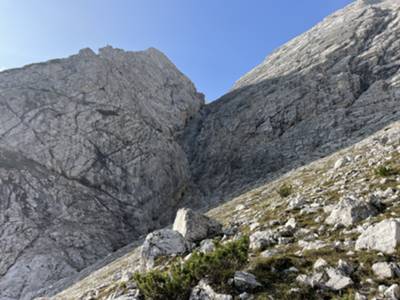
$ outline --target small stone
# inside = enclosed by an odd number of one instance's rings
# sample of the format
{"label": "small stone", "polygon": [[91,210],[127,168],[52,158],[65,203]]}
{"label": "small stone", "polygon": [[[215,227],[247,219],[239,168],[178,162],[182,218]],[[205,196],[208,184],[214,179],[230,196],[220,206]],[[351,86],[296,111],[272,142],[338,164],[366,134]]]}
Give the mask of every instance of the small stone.
{"label": "small stone", "polygon": [[297,282],[303,285],[309,286],[313,288],[318,287],[322,287],[324,282],[325,282],[324,278],[324,274],[323,272],[320,272],[316,273],[311,274],[313,275],[308,275],[302,274],[297,276],[296,279]]}
{"label": "small stone", "polygon": [[346,165],[349,161],[350,160],[346,157],[343,157],[339,159],[335,162],[333,169],[336,170],[340,169],[341,168]]}
{"label": "small stone", "polygon": [[316,262],[314,263],[313,268],[314,270],[318,270],[324,268],[328,266],[328,263],[326,262],[327,261],[321,258],[318,258]]}
{"label": "small stone", "polygon": [[250,300],[254,299],[254,296],[246,292],[245,292],[241,294],[240,293],[239,298],[241,300]]}
{"label": "small stone", "polygon": [[297,209],[303,207],[306,202],[304,198],[300,196],[296,196],[295,198],[291,199],[288,203],[288,209]]}
{"label": "small stone", "polygon": [[193,288],[190,296],[189,300],[232,300],[233,298],[232,296],[224,294],[219,294],[215,292],[209,284],[208,284],[203,280],[201,280],[197,286]]}
{"label": "small stone", "polygon": [[266,231],[258,231],[254,233],[250,236],[250,248],[253,250],[262,250],[269,246],[273,245],[277,243],[277,241],[273,232],[274,231],[268,230],[264,230]]}
{"label": "small stone", "polygon": [[337,264],[337,269],[341,272],[346,275],[349,275],[353,273],[354,269],[354,267],[349,263],[341,259],[340,258]]}
{"label": "small stone", "polygon": [[215,249],[215,245],[214,241],[210,239],[205,239],[207,240],[203,240],[200,244],[200,252],[205,253],[209,253],[214,251]]}
{"label": "small stone", "polygon": [[296,229],[297,225],[295,218],[291,218],[285,223],[284,227],[287,229],[292,230]]}
{"label": "small stone", "polygon": [[237,271],[234,275],[234,284],[237,289],[241,291],[246,291],[253,290],[259,287],[261,287],[261,284],[257,281],[255,276],[253,274],[246,272],[241,271]]}
{"label": "small stone", "polygon": [[364,295],[359,293],[360,292],[356,292],[354,298],[354,300],[368,300],[367,296]]}

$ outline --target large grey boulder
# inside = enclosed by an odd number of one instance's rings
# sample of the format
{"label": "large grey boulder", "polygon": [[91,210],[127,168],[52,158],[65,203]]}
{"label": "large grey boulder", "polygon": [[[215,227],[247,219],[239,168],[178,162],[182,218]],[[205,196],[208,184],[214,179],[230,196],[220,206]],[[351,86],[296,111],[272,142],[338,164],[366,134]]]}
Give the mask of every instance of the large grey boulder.
{"label": "large grey boulder", "polygon": [[181,233],[188,241],[195,242],[200,241],[207,238],[212,237],[222,232],[222,225],[215,220],[211,219],[206,216],[187,208],[183,208],[178,210],[173,226],[173,229]]}
{"label": "large grey boulder", "polygon": [[392,262],[393,263],[383,262],[379,262],[372,265],[372,269],[374,273],[379,279],[383,279],[392,278],[396,276],[400,276],[400,270],[398,265]]}
{"label": "large grey boulder", "polygon": [[271,230],[266,230],[262,231],[257,231],[250,235],[250,243],[249,245],[250,249],[255,250],[262,250],[277,243],[277,241],[276,234]]}
{"label": "large grey boulder", "polygon": [[224,294],[219,294],[215,292],[212,288],[206,281],[202,280],[201,280],[197,286],[193,288],[189,300],[232,300],[233,298],[232,296]]}
{"label": "large grey boulder", "polygon": [[375,250],[380,251],[387,254],[391,254],[395,252],[397,247],[400,243],[400,222],[395,219],[388,219],[382,221],[367,228],[358,238],[355,245],[355,249],[358,250],[366,249],[367,250]]}
{"label": "large grey boulder", "polygon": [[360,221],[376,214],[376,209],[368,203],[362,200],[355,199],[354,197],[345,197],[340,200],[338,204],[334,206],[330,214],[325,221],[327,224],[334,225],[340,224],[346,226],[351,226]]}
{"label": "large grey boulder", "polygon": [[163,229],[152,232],[147,236],[141,250],[141,260],[142,266],[146,269],[153,268],[156,258],[166,256],[170,256],[180,254],[184,254],[188,250],[190,246],[183,236],[179,232],[169,229]]}
{"label": "large grey boulder", "polygon": [[325,270],[327,275],[328,275],[329,279],[326,283],[325,281],[325,286],[329,288],[330,289],[337,291],[342,290],[352,285],[353,283],[352,279],[344,274],[338,270],[333,268],[329,268]]}

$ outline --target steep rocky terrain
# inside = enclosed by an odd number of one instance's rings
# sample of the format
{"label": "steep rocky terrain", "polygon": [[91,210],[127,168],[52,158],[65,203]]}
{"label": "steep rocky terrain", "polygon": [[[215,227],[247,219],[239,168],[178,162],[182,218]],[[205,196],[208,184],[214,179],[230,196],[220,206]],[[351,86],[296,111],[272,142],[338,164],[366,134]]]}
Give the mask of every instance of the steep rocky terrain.
{"label": "steep rocky terrain", "polygon": [[[372,262],[400,262],[395,238],[376,249],[376,241],[365,236],[355,245],[356,238],[372,223],[398,216],[397,204],[399,125],[393,122],[400,119],[400,2],[396,0],[359,0],[329,17],[308,32],[291,41],[273,53],[259,66],[240,79],[228,94],[208,105],[189,80],[159,51],[127,52],[109,47],[101,49],[98,54],[86,48],[72,57],[0,72],[0,300],[31,299],[36,295],[53,295],[64,290],[56,299],[137,299],[138,288],[129,274],[143,264],[138,245],[143,234],[171,223],[178,207],[188,206],[205,210],[235,195],[240,197],[208,213],[225,225],[225,232],[217,234],[217,239],[233,242],[226,247],[232,250],[240,236],[250,235],[249,262],[235,261],[237,274],[225,285],[202,282],[192,291],[194,299],[206,299],[213,287],[226,294],[209,298],[228,299],[245,291],[259,296],[292,297],[291,291],[329,297],[347,293],[378,294],[379,280],[373,279]],[[193,241],[199,248],[199,240],[192,241],[182,232],[167,230],[151,234],[145,242],[147,259],[155,254],[183,256],[192,251]],[[391,123],[392,128],[323,160],[319,159],[360,141]],[[208,228],[198,224],[203,217],[179,220],[194,223],[173,228]],[[199,249],[213,253],[213,243],[206,239]],[[383,224],[383,231],[394,229],[396,237],[396,220]],[[280,258],[271,270],[264,256]],[[169,268],[169,260],[161,257],[161,267]],[[318,258],[323,258],[313,273],[311,266]],[[383,253],[380,257],[367,251],[374,248]],[[150,266],[160,263],[157,259],[144,264]],[[243,254],[243,240],[239,252]]]}
{"label": "steep rocky terrain", "polygon": [[96,54],[89,49],[81,50],[78,54],[68,58],[6,71],[0,73],[0,253],[0,299],[31,299],[32,293],[82,269],[139,237],[140,235],[171,221],[191,177],[185,155],[175,138],[178,133],[203,104],[203,96],[197,93],[192,83],[161,53],[153,48],[142,52],[126,52],[106,46]]}
{"label": "steep rocky terrain", "polygon": [[[305,166],[291,171],[278,179],[247,192],[208,212],[208,216],[224,224],[223,231],[215,238],[203,236],[204,240],[197,242],[195,248],[177,256],[190,261],[188,253],[195,251],[211,252],[216,250],[212,245],[216,241],[231,242],[245,235],[251,237],[247,263],[236,271],[254,274],[259,285],[238,287],[234,280],[217,284],[211,283],[212,288],[242,299],[400,299],[400,288],[398,284],[400,275],[400,123],[396,122],[357,144]],[[59,300],[86,299],[129,300],[142,299],[137,296],[137,286],[132,278],[133,272],[142,271],[141,264],[143,257],[141,248],[134,244],[120,256],[70,287],[50,299]],[[155,246],[178,250],[178,246],[169,248],[164,245],[179,245],[179,241],[165,236],[163,241],[153,241]],[[172,261],[164,258],[158,268],[168,268]],[[212,292],[207,288],[209,297],[189,299],[233,299],[229,298],[211,298]],[[194,231],[199,221],[192,219]],[[391,222],[392,226],[380,228],[386,222]],[[173,227],[183,233],[179,226]],[[182,222],[181,217],[175,222]],[[376,228],[380,229],[371,234]]]}
{"label": "steep rocky terrain", "polygon": [[217,200],[247,185],[252,185],[259,180],[317,159],[372,133],[394,120],[399,119],[400,79],[400,13],[398,0],[374,1],[363,1],[359,0],[328,17],[315,27],[291,41],[267,57],[264,62],[239,80],[228,94],[203,109],[200,116],[186,130],[185,140],[195,184],[206,198]]}

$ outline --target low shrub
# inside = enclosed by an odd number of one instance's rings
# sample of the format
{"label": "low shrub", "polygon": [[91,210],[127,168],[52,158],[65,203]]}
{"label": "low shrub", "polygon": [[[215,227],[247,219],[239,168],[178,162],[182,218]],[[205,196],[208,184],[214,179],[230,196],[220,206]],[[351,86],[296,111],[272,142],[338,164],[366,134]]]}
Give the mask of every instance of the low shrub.
{"label": "low shrub", "polygon": [[173,263],[170,267],[165,270],[155,270],[144,273],[135,273],[134,279],[139,289],[146,299],[160,300],[163,299],[173,299],[180,300],[189,299],[191,288],[197,284],[200,279],[207,278],[213,285],[222,286],[233,276],[234,272],[240,269],[247,263],[248,258],[249,238],[246,236],[234,241],[225,244],[217,243],[215,251],[205,254],[198,252],[194,252],[190,258],[182,263]]}
{"label": "low shrub", "polygon": [[286,183],[281,186],[280,186],[278,190],[278,194],[283,198],[285,198],[292,194],[293,190],[293,188],[290,184],[286,184]]}
{"label": "low shrub", "polygon": [[375,174],[381,177],[387,177],[391,176],[398,175],[400,174],[399,170],[396,169],[391,167],[392,166],[387,166],[381,165],[375,169]]}

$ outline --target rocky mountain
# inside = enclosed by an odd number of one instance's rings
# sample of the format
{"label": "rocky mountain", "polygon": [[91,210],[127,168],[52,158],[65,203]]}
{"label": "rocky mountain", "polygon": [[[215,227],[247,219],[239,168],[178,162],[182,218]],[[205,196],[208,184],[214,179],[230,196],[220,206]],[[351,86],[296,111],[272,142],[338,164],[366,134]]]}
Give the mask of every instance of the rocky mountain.
{"label": "rocky mountain", "polygon": [[[196,216],[185,208],[178,212],[172,229],[159,230],[151,233],[143,240],[134,243],[117,254],[109,261],[99,262],[95,269],[85,270],[79,280],[53,297],[37,300],[89,300],[143,300],[143,293],[174,292],[178,286],[190,295],[182,297],[157,297],[153,299],[227,300],[238,299],[345,299],[365,300],[370,299],[400,300],[400,122],[395,122],[371,136],[352,146],[289,172],[274,181],[261,185],[206,213],[208,218]],[[250,239],[245,252],[247,260],[238,262],[238,246],[246,235]],[[136,272],[146,274],[158,284],[138,284]],[[156,262],[151,272],[142,269],[143,263]],[[195,278],[188,284],[187,277],[178,271],[182,268]],[[203,228],[215,228],[216,221],[223,225],[223,230],[210,231]],[[174,275],[167,284],[156,275]],[[198,259],[197,253],[203,253],[204,260]],[[227,280],[220,280],[218,276],[227,276]],[[173,268],[177,262],[181,268]]]}
{"label": "rocky mountain", "polygon": [[[355,152],[361,144],[347,149],[329,173],[331,159],[317,160],[360,141],[400,118],[400,2],[396,0],[358,0],[324,20],[308,32],[294,39],[267,57],[265,61],[238,81],[228,94],[207,105],[192,83],[159,51],[127,52],[109,47],[100,49],[98,54],[86,48],[72,57],[0,72],[0,251],[0,300],[30,299],[40,295],[52,296],[63,290],[55,299],[135,299],[138,289],[130,275],[119,281],[124,273],[138,270],[138,264],[151,267],[161,262],[162,269],[169,266],[168,255],[184,256],[195,248],[213,254],[213,242],[206,239],[216,235],[242,258],[234,263],[224,260],[237,274],[219,274],[232,283],[230,287],[202,280],[192,293],[196,299],[224,299],[244,293],[281,296],[278,292],[316,281],[311,287],[330,287],[327,296],[339,294],[353,283],[359,291],[366,273],[340,272],[333,268],[334,257],[313,253],[305,262],[298,261],[299,252],[332,248],[332,239],[340,239],[346,251],[354,251],[355,226],[365,221],[365,227],[397,213],[396,204],[386,203],[386,198],[397,199],[398,193],[382,194],[378,204],[370,199],[381,184],[396,190],[397,166],[387,166],[381,162],[397,156],[398,125],[394,125],[390,139],[384,130],[377,134],[379,145],[371,137],[364,141],[367,145],[357,156]],[[257,258],[261,252],[260,247],[292,261],[283,260],[285,266],[297,268],[299,278],[281,287],[271,277],[272,290],[264,289],[269,283],[254,275],[272,276],[246,263],[244,251]],[[142,235],[171,223],[178,208],[185,206],[205,210],[233,197],[240,197],[208,213],[226,226],[224,232],[214,232],[203,216],[181,211],[178,224],[171,229],[150,233],[145,242],[146,255],[137,248]],[[307,265],[313,262],[314,256],[329,258],[330,268],[313,278]],[[203,229],[201,238],[192,241],[186,234],[187,230]],[[250,233],[250,249],[244,250],[245,241],[240,238]],[[371,248],[367,236],[358,248]],[[304,169],[288,172],[306,164],[310,173],[303,174]],[[203,263],[195,254],[193,260],[191,266]],[[394,219],[385,228],[398,228]],[[344,288],[331,289],[338,280]],[[389,262],[397,259],[397,254],[390,253]],[[222,245],[216,254],[227,253]],[[332,211],[322,209],[334,205]]]}
{"label": "rocky mountain", "polygon": [[230,194],[247,185],[251,186],[258,181],[322,157],[365,136],[374,132],[394,120],[399,119],[400,79],[400,16],[398,0],[380,1],[357,1],[328,17],[315,27],[291,41],[267,57],[264,62],[239,80],[230,92],[217,101],[205,106],[200,115],[186,130],[184,139],[195,184],[206,198],[217,200]]}
{"label": "rocky mountain", "polygon": [[6,71],[0,73],[0,253],[0,299],[31,299],[33,292],[62,278],[74,274],[150,230],[170,222],[190,181],[189,167],[183,151],[175,139],[191,117],[195,115],[203,104],[203,96],[196,91],[194,85],[161,53],[153,48],[142,52],[126,52],[106,46],[96,54],[88,48],[68,58]]}

